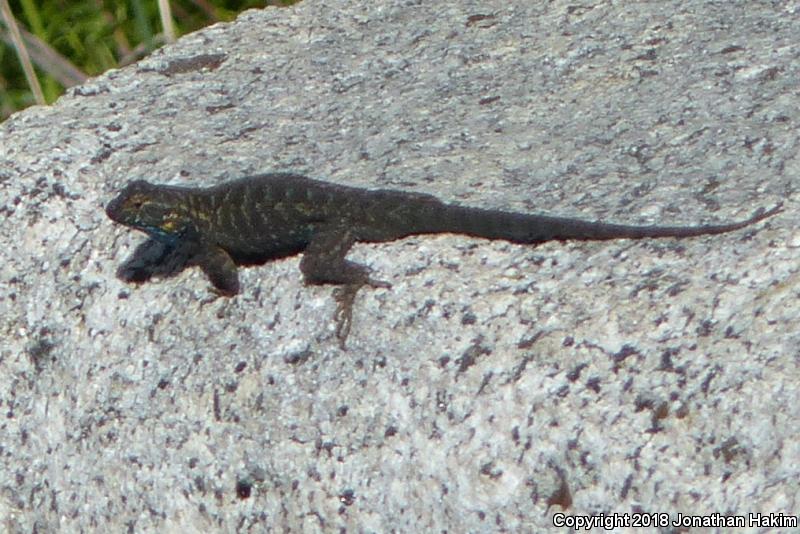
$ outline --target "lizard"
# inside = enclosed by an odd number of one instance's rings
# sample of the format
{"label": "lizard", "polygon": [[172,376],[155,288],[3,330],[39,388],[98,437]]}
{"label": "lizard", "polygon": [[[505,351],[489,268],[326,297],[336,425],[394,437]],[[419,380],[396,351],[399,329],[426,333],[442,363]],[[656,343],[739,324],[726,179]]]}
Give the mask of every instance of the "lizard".
{"label": "lizard", "polygon": [[237,266],[256,264],[304,252],[299,266],[307,285],[332,284],[340,286],[336,291],[335,333],[343,348],[350,331],[354,298],[360,287],[389,288],[388,282],[371,278],[368,267],[346,259],[349,249],[357,242],[386,242],[417,234],[452,233],[533,245],[548,241],[662,238],[682,238],[731,232],[753,224],[781,211],[781,203],[766,211],[762,208],[746,219],[731,223],[693,226],[627,225],[556,216],[486,209],[446,203],[431,195],[387,189],[370,190],[326,182],[291,173],[272,173],[246,177],[204,188],[154,184],[141,180],[131,181],[106,207],[106,213],[113,221],[144,232],[171,251],[180,245],[184,251],[187,266],[200,266],[220,296],[234,296],[240,291]]}

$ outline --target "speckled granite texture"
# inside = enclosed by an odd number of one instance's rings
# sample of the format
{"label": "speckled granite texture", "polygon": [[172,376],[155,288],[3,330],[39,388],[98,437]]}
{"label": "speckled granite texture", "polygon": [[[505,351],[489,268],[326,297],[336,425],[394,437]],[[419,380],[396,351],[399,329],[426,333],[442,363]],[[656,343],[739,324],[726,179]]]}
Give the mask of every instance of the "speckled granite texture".
{"label": "speckled granite texture", "polygon": [[[800,288],[797,219],[800,8],[796,2],[687,2],[367,1],[306,0],[295,8],[254,11],[189,36],[130,67],[95,78],[47,108],[28,109],[0,126],[0,524],[2,532],[542,532],[561,515],[634,514],[702,515],[797,514],[800,472]],[[352,256],[394,287],[360,292],[347,352],[333,338],[331,287],[303,287],[296,257],[242,271],[243,294],[233,299],[215,298],[196,269],[135,287],[116,278],[115,271],[145,238],[107,221],[101,207],[130,179],[198,186],[269,170],[291,170],[339,183],[426,192],[463,204],[635,223],[686,224],[734,220],[783,200],[785,212],[750,229],[710,238],[521,246],[446,235],[355,247]]]}

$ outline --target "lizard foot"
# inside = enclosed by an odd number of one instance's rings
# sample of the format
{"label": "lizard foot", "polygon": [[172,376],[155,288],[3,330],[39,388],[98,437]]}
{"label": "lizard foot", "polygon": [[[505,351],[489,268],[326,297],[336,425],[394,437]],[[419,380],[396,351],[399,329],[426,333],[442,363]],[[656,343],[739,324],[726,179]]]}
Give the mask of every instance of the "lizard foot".
{"label": "lizard foot", "polygon": [[379,280],[371,278],[367,278],[366,284],[373,288],[387,288],[387,289],[392,287],[391,283],[383,280]]}
{"label": "lizard foot", "polygon": [[339,341],[340,346],[343,350],[347,350],[345,344],[350,332],[352,323],[352,310],[356,294],[361,285],[350,284],[334,289],[334,298],[337,302],[337,306],[334,314],[335,328],[335,334]]}
{"label": "lizard foot", "polygon": [[334,314],[335,328],[335,333],[341,348],[346,351],[345,342],[350,333],[352,322],[352,312],[356,294],[360,288],[366,285],[375,288],[391,288],[391,284],[385,281],[367,278],[364,282],[344,285],[336,288],[333,294],[337,304],[336,310]]}

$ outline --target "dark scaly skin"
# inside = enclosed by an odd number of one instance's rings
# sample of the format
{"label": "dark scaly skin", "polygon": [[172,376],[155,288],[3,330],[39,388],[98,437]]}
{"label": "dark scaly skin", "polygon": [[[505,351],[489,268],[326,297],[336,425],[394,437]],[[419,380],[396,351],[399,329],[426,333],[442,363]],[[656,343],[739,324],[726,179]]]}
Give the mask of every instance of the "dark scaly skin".
{"label": "dark scaly skin", "polygon": [[679,238],[729,232],[756,223],[780,211],[781,204],[767,211],[760,210],[746,220],[727,224],[691,226],[633,226],[459,206],[445,203],[429,195],[387,190],[369,190],[327,183],[292,174],[267,174],[240,179],[208,188],[193,188],[150,184],[144,181],[131,181],[107,207],[106,213],[114,221],[145,232],[171,249],[181,245],[192,263],[204,271],[219,293],[231,297],[239,292],[237,265],[259,263],[305,251],[300,267],[307,284],[335,284],[343,286],[337,291],[336,333],[342,344],[349,333],[353,300],[361,286],[388,287],[387,283],[370,278],[366,267],[344,259],[354,242],[385,242],[416,234],[455,233],[525,244],[536,244],[551,240],[595,240],[675,237]]}

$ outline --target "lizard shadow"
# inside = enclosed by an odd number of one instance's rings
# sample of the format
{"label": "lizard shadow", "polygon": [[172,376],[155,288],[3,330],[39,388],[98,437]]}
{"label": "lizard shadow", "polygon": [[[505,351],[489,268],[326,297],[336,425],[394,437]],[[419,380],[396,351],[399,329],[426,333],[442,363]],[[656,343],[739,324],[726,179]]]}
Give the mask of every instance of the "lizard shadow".
{"label": "lizard shadow", "polygon": [[191,261],[195,253],[191,244],[179,241],[176,245],[168,244],[151,238],[138,245],[134,251],[118,268],[116,272],[117,278],[127,283],[143,283],[155,278],[170,278],[176,276],[189,267],[193,265]]}
{"label": "lizard shadow", "polygon": [[[125,259],[116,271],[117,278],[127,283],[141,284],[149,281],[154,278],[171,278],[178,275],[187,268],[198,266],[197,260],[198,248],[192,240],[178,240],[173,243],[167,243],[155,238],[149,238],[136,247],[129,257]],[[231,257],[237,266],[255,266],[262,265],[270,261],[294,255],[302,251],[302,247],[286,247],[279,250],[272,251],[268,254],[254,255],[236,255]]]}

